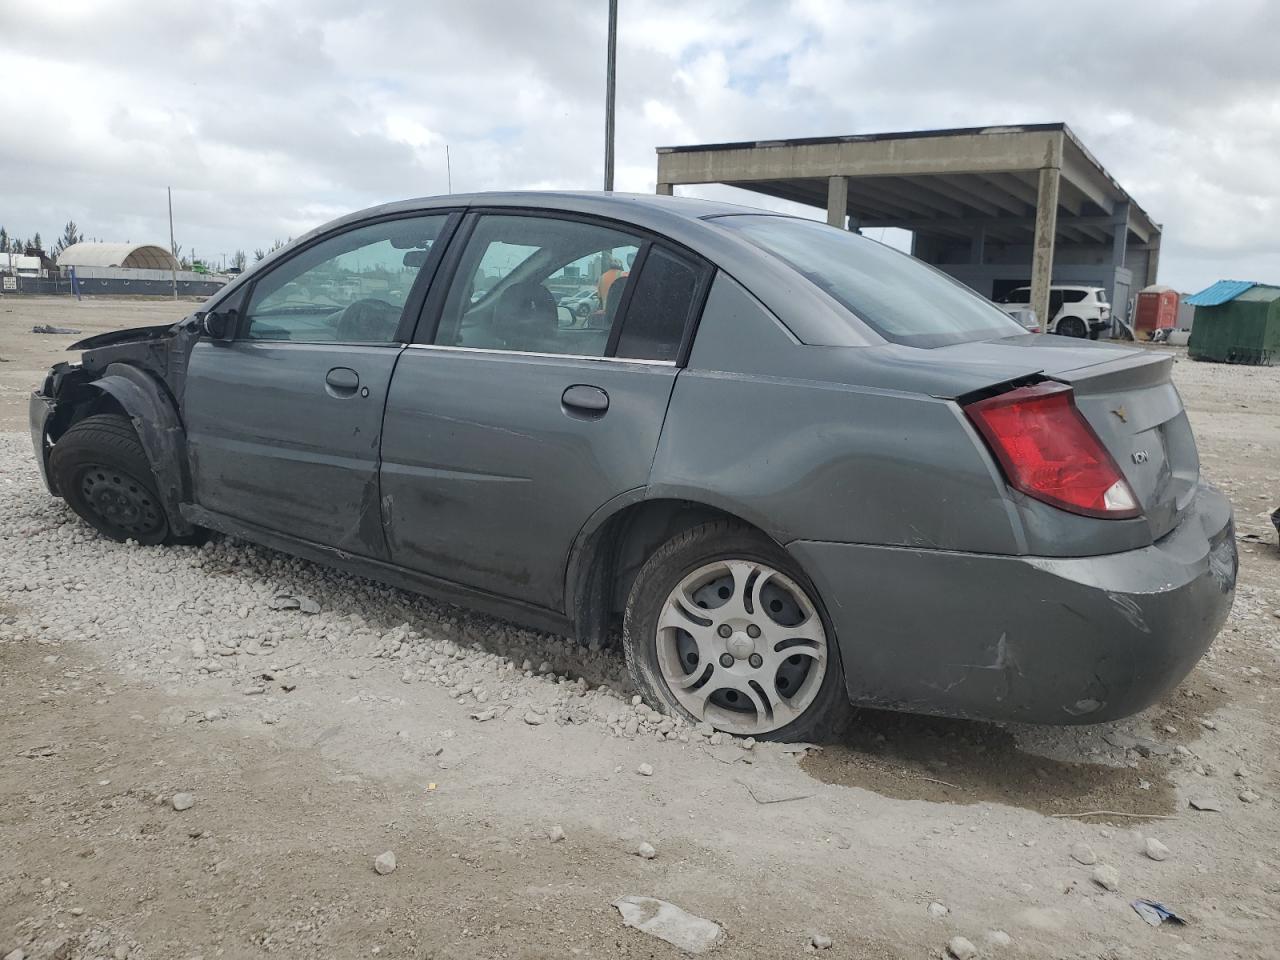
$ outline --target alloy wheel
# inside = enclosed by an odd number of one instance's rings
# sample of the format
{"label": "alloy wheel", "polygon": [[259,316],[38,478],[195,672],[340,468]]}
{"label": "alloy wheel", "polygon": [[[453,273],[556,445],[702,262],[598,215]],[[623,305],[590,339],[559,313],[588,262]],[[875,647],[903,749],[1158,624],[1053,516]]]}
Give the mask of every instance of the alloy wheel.
{"label": "alloy wheel", "polygon": [[684,577],[667,596],[656,629],[657,658],[661,673],[673,697],[693,717],[736,735],[762,735],[778,729],[797,719],[812,704],[819,692],[828,666],[828,640],[814,602],[792,579],[764,563],[731,559],[706,564]]}

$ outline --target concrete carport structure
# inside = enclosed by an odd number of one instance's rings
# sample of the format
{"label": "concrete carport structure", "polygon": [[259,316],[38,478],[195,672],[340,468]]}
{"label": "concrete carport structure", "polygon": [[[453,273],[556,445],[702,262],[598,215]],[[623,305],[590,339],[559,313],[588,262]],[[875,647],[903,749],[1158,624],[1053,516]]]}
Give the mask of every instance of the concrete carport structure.
{"label": "concrete carport structure", "polygon": [[1116,316],[1124,317],[1131,294],[1157,280],[1161,229],[1062,123],[665,147],[657,148],[657,193],[670,195],[678,185],[718,183],[825,209],[829,224],[856,229],[895,227],[913,231],[912,252],[989,297],[996,298],[1014,287],[1032,285],[1032,304],[1043,323],[1049,319],[1049,287],[1054,283],[1106,287]]}

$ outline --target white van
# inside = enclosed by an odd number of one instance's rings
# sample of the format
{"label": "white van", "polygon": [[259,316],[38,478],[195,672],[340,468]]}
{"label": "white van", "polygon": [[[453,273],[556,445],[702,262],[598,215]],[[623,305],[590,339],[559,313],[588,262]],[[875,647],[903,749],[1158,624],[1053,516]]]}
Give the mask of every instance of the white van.
{"label": "white van", "polygon": [[[1111,307],[1104,288],[1091,286],[1055,285],[1050,288],[1049,322],[1044,332],[1080,338],[1087,337],[1097,339],[1100,333],[1111,326]],[[1029,305],[1031,294],[1030,287],[1020,287],[1012,290],[997,301],[999,305],[1010,308],[1005,311],[1013,314],[1013,308],[1024,309]]]}

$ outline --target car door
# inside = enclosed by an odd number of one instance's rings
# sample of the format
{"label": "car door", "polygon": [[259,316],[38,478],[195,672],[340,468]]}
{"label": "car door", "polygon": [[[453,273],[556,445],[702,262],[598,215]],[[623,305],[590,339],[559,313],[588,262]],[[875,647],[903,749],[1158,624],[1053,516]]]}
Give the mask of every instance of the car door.
{"label": "car door", "polygon": [[200,340],[190,356],[183,403],[195,504],[203,509],[297,538],[367,556],[385,557],[377,490],[381,418],[392,371],[418,313],[450,222],[447,213],[394,218],[353,226],[310,243],[256,279],[243,298],[235,335],[230,341]]}
{"label": "car door", "polygon": [[[565,566],[572,544],[589,517],[613,497],[646,485],[676,374],[680,349],[707,286],[709,270],[699,261],[629,229],[556,214],[472,214],[462,231],[469,239],[452,254],[448,289],[434,291],[418,335],[402,357],[391,386],[383,430],[381,485],[390,556],[398,564],[471,587],[558,611],[562,608]],[[557,305],[551,290],[571,279],[593,284],[610,270],[618,272],[607,301],[584,319]]]}

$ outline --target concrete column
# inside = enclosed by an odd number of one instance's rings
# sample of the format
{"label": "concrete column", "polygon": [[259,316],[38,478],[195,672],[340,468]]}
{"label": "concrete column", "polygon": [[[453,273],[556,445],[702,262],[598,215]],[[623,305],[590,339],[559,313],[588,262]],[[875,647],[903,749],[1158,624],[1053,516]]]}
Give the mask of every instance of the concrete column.
{"label": "concrete column", "polygon": [[1113,242],[1111,263],[1113,267],[1124,267],[1128,235],[1129,209],[1129,202],[1124,202],[1116,205],[1113,221]]}
{"label": "concrete column", "polygon": [[986,230],[985,226],[979,226],[975,229],[971,238],[970,247],[970,264],[979,265],[983,264],[985,257],[985,250]]}
{"label": "concrete column", "polygon": [[1154,285],[1157,281],[1162,232],[1154,232],[1151,237],[1148,247],[1148,256],[1145,286]]}
{"label": "concrete column", "polygon": [[656,194],[658,195],[673,196],[673,184],[669,183],[659,182],[656,185]]}
{"label": "concrete column", "polygon": [[1044,329],[1052,319],[1049,315],[1050,289],[1052,278],[1060,179],[1060,167],[1045,167],[1040,170],[1032,257],[1031,305]]}
{"label": "concrete column", "polygon": [[828,182],[827,224],[844,229],[848,205],[848,178],[843,176],[830,176]]}

